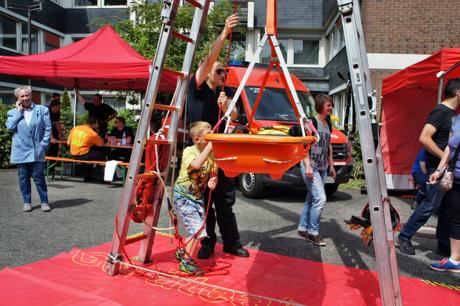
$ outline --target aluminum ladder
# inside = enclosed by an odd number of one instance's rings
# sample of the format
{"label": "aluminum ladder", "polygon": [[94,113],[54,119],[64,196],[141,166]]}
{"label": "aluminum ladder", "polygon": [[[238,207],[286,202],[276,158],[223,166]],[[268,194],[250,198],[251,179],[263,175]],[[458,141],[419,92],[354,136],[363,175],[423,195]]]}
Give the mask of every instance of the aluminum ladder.
{"label": "aluminum ladder", "polygon": [[356,115],[362,145],[361,145],[372,226],[377,268],[379,276],[379,283],[382,300],[382,305],[402,305],[398,268],[395,251],[394,238],[391,222],[390,207],[384,174],[380,143],[375,149],[374,142],[374,137],[372,133],[371,115],[369,104],[375,107],[375,95],[372,91],[369,66],[368,62],[360,11],[360,5],[358,0],[337,0],[339,11],[341,15],[350,74],[351,78]]}
{"label": "aluminum ladder", "polygon": [[[174,26],[176,19],[176,15],[182,0],[164,0],[161,15],[163,21],[155,56],[151,65],[151,70],[144,103],[134,143],[126,180],[119,208],[111,249],[107,259],[107,274],[112,275],[119,273],[120,262],[123,258],[121,252],[125,245],[141,240],[141,244],[139,249],[138,260],[145,263],[150,260],[155,234],[155,227],[158,221],[164,191],[162,186],[155,188],[154,193],[155,202],[152,213],[146,216],[143,234],[131,238],[127,238],[130,221],[130,213],[134,207],[135,193],[135,184],[137,180],[142,156],[146,142],[148,130],[153,110],[156,109],[169,111],[171,115],[167,137],[163,140],[156,140],[155,144],[169,145],[170,147],[167,166],[171,163],[172,150],[175,146],[177,141],[177,131],[181,114],[184,108],[191,72],[198,44],[209,10],[210,0],[185,0],[188,4],[194,6],[194,15],[190,30],[190,34],[187,36],[175,30]],[[187,44],[181,71],[177,72],[178,80],[172,101],[170,105],[155,104],[162,72],[172,37],[187,42]],[[165,182],[168,176],[169,166],[161,173],[161,177]]]}

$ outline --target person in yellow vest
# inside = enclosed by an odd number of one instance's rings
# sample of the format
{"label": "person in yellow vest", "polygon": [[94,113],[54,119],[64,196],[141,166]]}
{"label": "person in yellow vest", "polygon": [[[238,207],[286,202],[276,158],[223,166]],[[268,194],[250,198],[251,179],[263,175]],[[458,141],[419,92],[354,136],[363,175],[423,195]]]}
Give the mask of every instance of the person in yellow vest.
{"label": "person in yellow vest", "polygon": [[[70,148],[70,153],[74,159],[83,160],[106,160],[106,154],[104,148],[104,140],[98,135],[99,123],[97,119],[93,117],[89,117],[86,124],[77,126],[71,129],[67,142]],[[85,170],[85,181],[89,181],[93,180],[91,175],[92,171],[92,165],[86,165]]]}

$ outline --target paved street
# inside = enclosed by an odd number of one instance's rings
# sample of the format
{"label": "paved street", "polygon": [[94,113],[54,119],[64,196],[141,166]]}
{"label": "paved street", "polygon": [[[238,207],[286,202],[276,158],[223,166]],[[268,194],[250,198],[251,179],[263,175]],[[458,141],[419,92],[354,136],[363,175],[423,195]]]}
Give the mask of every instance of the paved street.
{"label": "paved street", "polygon": [[[50,206],[54,209],[49,213],[44,213],[37,207],[30,213],[22,213],[22,201],[18,186],[16,169],[0,171],[0,193],[2,197],[0,208],[0,268],[19,266],[68,251],[75,247],[84,248],[104,243],[111,240],[114,226],[114,216],[118,208],[122,187],[121,183],[109,184],[83,183],[80,178],[57,180],[48,184],[49,190]],[[356,191],[338,191],[327,203],[322,217],[321,231],[327,243],[326,247],[321,248],[308,244],[297,235],[297,225],[304,198],[304,191],[277,186],[271,189],[271,194],[265,199],[255,200],[245,199],[239,191],[235,209],[243,243],[249,247],[275,253],[317,261],[365,269],[375,270],[374,249],[363,245],[358,231],[350,231],[342,221],[353,214],[358,215],[367,198]],[[416,237],[414,243],[417,249],[417,256],[407,256],[397,252],[399,270],[402,275],[458,285],[460,281],[459,276],[452,273],[443,273],[430,270],[426,264],[441,258],[432,251],[436,246],[435,239]],[[408,203],[396,198],[392,198],[392,203],[399,211],[404,222],[411,212]],[[163,213],[160,219],[160,226],[168,226],[167,214]],[[38,197],[34,188],[33,204],[38,204]],[[139,226],[131,226],[131,233],[139,232]],[[432,219],[428,222],[434,225],[436,220]]]}

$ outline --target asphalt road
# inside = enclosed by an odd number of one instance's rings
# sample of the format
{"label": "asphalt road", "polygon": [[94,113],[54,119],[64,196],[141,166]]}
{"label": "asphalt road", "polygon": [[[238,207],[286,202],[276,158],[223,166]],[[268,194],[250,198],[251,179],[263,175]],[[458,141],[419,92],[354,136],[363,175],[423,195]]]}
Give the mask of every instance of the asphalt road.
{"label": "asphalt road", "polygon": [[[85,248],[112,240],[114,225],[114,216],[117,211],[122,190],[122,184],[83,183],[80,178],[58,180],[48,183],[50,204],[53,209],[50,213],[44,213],[37,207],[30,213],[22,213],[22,200],[19,190],[16,169],[0,170],[0,194],[2,195],[0,205],[0,268],[19,266],[53,256],[76,247]],[[362,207],[367,201],[367,197],[356,191],[338,191],[328,200],[322,216],[321,232],[328,246],[320,248],[309,244],[297,235],[297,225],[306,191],[279,186],[270,188],[271,192],[265,199],[254,200],[245,198],[238,192],[235,207],[242,243],[249,247],[269,252],[316,261],[364,269],[376,270],[374,248],[364,246],[359,235],[359,231],[350,231],[343,221],[353,214],[359,215]],[[413,241],[418,253],[414,256],[405,255],[397,251],[398,266],[401,275],[456,285],[460,284],[460,275],[433,271],[427,265],[441,257],[434,253],[436,243],[435,239],[416,236]],[[392,197],[392,203],[399,211],[404,222],[410,214],[409,201]],[[160,226],[168,226],[168,216],[163,212],[160,218]],[[33,189],[33,204],[38,205],[38,195]],[[139,232],[140,226],[130,226],[131,233]],[[428,224],[435,224],[436,220],[432,218]]]}

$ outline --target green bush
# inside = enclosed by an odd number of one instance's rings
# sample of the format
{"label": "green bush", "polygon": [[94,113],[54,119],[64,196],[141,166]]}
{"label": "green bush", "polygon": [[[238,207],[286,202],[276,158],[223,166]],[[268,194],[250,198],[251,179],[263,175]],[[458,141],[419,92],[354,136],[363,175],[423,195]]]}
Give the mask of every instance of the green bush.
{"label": "green bush", "polygon": [[349,141],[351,142],[352,146],[352,154],[354,162],[353,167],[352,173],[351,175],[352,179],[364,179],[365,175],[364,174],[364,167],[362,155],[360,139],[359,134],[358,132],[353,133],[355,134],[349,136]]}
{"label": "green bush", "polygon": [[11,105],[0,104],[0,168],[7,168],[11,166],[10,161],[11,146],[12,138],[12,134],[6,127],[7,111],[11,109],[15,106]]}

